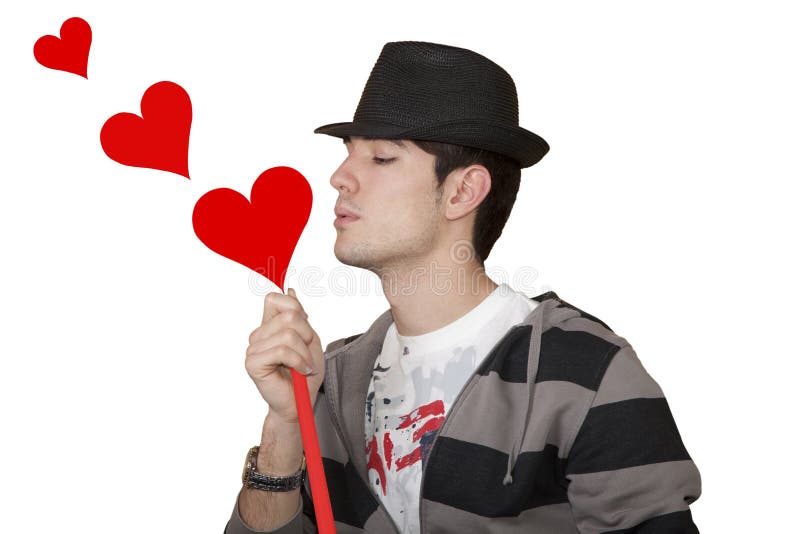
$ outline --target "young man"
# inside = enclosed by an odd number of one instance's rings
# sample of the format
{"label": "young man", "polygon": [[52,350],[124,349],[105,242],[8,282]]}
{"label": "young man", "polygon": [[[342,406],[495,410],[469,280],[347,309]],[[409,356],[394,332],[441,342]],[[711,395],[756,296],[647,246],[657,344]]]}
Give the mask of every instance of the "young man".
{"label": "young man", "polygon": [[501,67],[473,51],[433,43],[399,42],[385,44],[368,80],[352,122],[327,125],[315,131],[343,138],[348,154],[329,181],[338,192],[335,255],[342,262],[378,274],[390,306],[365,332],[334,341],[324,350],[294,292],[267,294],[263,322],[251,335],[245,366],[270,408],[263,426],[261,446],[251,449],[241,491],[226,530],[227,534],[316,532],[289,370],[311,371],[308,380],[337,532],[404,533],[430,532],[565,533],[697,533],[688,506],[700,496],[700,475],[682,442],[662,390],[644,369],[630,344],[599,319],[562,300],[552,291],[530,298],[486,276],[484,262],[508,218],[519,187],[520,169],[537,163],[550,148],[541,137],[518,126],[517,96],[513,80]]}

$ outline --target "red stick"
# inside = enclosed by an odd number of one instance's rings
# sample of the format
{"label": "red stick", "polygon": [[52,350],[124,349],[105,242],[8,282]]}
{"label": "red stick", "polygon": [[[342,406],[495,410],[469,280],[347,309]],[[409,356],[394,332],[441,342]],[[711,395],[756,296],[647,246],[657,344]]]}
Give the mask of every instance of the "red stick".
{"label": "red stick", "polygon": [[324,473],[318,439],[310,399],[306,376],[300,374],[295,369],[291,369],[291,373],[302,440],[305,454],[307,469],[309,476],[316,519],[319,534],[336,534],[326,480]]}

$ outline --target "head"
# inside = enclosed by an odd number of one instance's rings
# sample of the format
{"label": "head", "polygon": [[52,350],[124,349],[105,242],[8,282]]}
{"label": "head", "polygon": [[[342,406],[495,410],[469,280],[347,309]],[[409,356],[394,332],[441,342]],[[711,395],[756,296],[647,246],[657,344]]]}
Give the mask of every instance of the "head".
{"label": "head", "polygon": [[470,243],[469,253],[474,263],[482,268],[485,260],[502,231],[515,201],[520,182],[520,164],[512,158],[484,150],[430,141],[375,139],[354,136],[343,138],[349,154],[331,177],[330,183],[339,193],[338,206],[354,212],[360,218],[337,228],[337,238],[334,251],[337,258],[345,264],[364,268],[380,274],[386,270],[419,266],[425,268],[432,262],[458,253],[458,263],[463,263],[465,251],[463,243]]}
{"label": "head", "polygon": [[352,121],[326,124],[313,131],[345,139],[349,154],[330,180],[339,193],[339,207],[349,208],[362,218],[338,226],[335,254],[343,263],[376,271],[408,267],[430,269],[432,262],[465,264],[463,244],[468,244],[472,267],[481,268],[505,225],[518,192],[521,168],[532,166],[546,154],[550,147],[542,137],[520,126],[517,89],[509,73],[488,58],[468,49],[430,42],[402,41],[385,43],[365,85]]}

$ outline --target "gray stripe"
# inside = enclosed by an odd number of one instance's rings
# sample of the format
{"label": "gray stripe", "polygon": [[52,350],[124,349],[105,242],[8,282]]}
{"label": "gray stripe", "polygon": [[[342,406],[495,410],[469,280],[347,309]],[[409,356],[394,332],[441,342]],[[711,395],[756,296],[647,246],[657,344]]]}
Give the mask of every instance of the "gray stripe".
{"label": "gray stripe", "polygon": [[623,346],[630,343],[623,337],[606,328],[602,325],[589,319],[577,316],[573,317],[567,316],[566,319],[553,325],[565,331],[582,331],[596,336],[614,345]]}
{"label": "gray stripe", "polygon": [[[487,375],[473,378],[464,394],[464,403],[449,423],[445,436],[490,447],[506,453],[510,452],[513,437],[509,432],[509,421],[521,421],[526,410],[528,384],[503,381],[494,371]],[[532,418],[520,452],[542,451],[547,443],[555,446],[565,455],[564,448],[583,419],[585,411],[595,392],[575,383],[563,381],[538,382],[534,391]]]}
{"label": "gray stripe", "polygon": [[322,392],[317,395],[314,410],[315,420],[321,455],[327,458],[346,464],[349,460],[348,452],[337,436],[329,412],[328,401],[324,398],[326,393]]}
{"label": "gray stripe", "polygon": [[[345,523],[334,521],[334,523],[336,534],[363,534],[366,532],[372,532],[369,530],[364,530]],[[310,532],[317,532],[316,529]]]}
{"label": "gray stripe", "polygon": [[649,375],[631,346],[627,345],[617,352],[610,363],[598,390],[593,406],[616,402],[633,398],[664,398],[663,391],[654,379]]}
{"label": "gray stripe", "polygon": [[399,530],[393,520],[383,507],[379,506],[368,518],[364,525],[364,531],[377,533],[388,534],[394,533],[399,534]]}
{"label": "gray stripe", "polygon": [[578,534],[568,503],[564,503],[542,506],[526,510],[516,517],[498,517],[493,518],[485,517],[433,501],[425,500],[425,504],[429,520],[424,527],[425,531],[431,533],[450,533],[454,532],[474,534]]}
{"label": "gray stripe", "polygon": [[305,520],[302,511],[302,498],[298,508],[292,516],[284,525],[275,529],[269,531],[253,530],[244,523],[239,513],[239,500],[241,496],[241,489],[236,500],[232,514],[223,534],[252,534],[265,532],[269,532],[277,534],[292,534],[299,531]]}
{"label": "gray stripe", "polygon": [[[546,305],[543,316],[542,328],[543,332],[553,326],[559,325],[572,318],[580,317],[580,313],[576,310],[564,307],[558,308],[558,302],[553,300],[548,300],[542,305]],[[525,322],[529,322],[531,315],[529,315]]]}
{"label": "gray stripe", "polygon": [[630,528],[650,518],[672,512],[687,510],[688,504],[699,497],[701,489],[699,472],[692,460],[682,460],[645,465],[610,471],[576,475],[569,475],[568,497],[571,503],[575,518],[582,534],[593,534],[611,530]]}
{"label": "gray stripe", "polygon": [[334,352],[340,348],[345,345],[346,338],[340,338],[330,343],[329,342],[324,351],[326,357],[330,353]]}
{"label": "gray stripe", "polygon": [[381,349],[387,331],[393,320],[390,309],[375,320],[365,334],[352,342],[326,355],[325,384],[328,404],[340,415],[339,422],[342,428],[345,443],[356,471],[363,482],[369,486],[365,449],[365,412],[367,392],[375,361]]}

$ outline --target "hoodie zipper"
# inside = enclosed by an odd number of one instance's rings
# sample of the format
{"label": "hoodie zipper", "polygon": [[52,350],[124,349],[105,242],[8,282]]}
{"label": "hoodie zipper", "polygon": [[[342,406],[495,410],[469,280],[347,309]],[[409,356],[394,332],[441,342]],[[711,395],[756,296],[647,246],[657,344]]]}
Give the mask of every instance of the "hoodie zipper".
{"label": "hoodie zipper", "polygon": [[[344,437],[344,433],[340,426],[338,417],[332,397],[326,394],[325,396],[331,413],[331,417],[334,428],[341,443],[343,443],[346,449],[349,449],[347,440]],[[370,497],[376,502],[378,508],[382,510],[386,519],[391,526],[396,534],[401,534],[390,514],[380,499],[373,495],[372,488],[359,477],[360,482],[361,481]],[[347,452],[354,458],[352,450]],[[328,383],[333,383],[332,378]],[[327,375],[325,379],[329,378]]]}
{"label": "hoodie zipper", "polygon": [[[444,431],[452,414],[460,407],[460,403],[467,389],[474,385],[473,379],[476,375],[477,371],[494,352],[497,346],[513,331],[517,328],[525,326],[525,322],[513,326],[503,335],[487,353],[483,360],[478,364],[462,386],[450,409],[446,414],[441,426],[435,436],[428,454],[428,460],[433,457],[435,448],[439,437]],[[426,530],[422,520],[423,514],[423,507],[425,503],[423,496],[425,477],[429,461],[428,461],[422,471],[421,477],[419,499],[419,514],[420,534],[424,534]]]}

